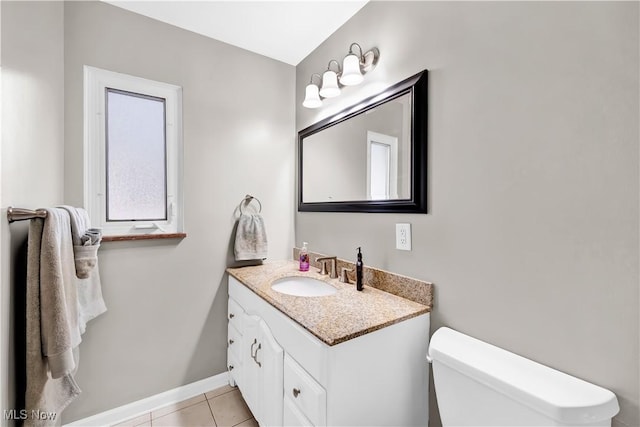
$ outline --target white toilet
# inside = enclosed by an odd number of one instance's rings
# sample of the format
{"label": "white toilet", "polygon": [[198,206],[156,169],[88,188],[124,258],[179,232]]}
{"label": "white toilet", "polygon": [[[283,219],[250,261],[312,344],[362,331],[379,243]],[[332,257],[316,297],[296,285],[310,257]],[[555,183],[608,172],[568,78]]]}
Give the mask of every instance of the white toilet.
{"label": "white toilet", "polygon": [[619,408],[616,396],[610,391],[463,334],[443,326],[435,332],[430,341],[427,358],[432,363],[436,396],[443,426],[610,426],[612,417],[618,413]]}

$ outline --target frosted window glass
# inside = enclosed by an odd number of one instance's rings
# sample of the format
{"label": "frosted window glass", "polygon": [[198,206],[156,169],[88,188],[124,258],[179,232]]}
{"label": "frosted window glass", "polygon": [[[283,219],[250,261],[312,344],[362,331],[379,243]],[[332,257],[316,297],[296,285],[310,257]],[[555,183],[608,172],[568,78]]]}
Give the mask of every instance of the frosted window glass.
{"label": "frosted window glass", "polygon": [[106,141],[107,185],[106,205],[107,209],[106,221],[157,220],[167,220],[165,124],[165,99],[111,89],[107,89]]}
{"label": "frosted window glass", "polygon": [[370,160],[371,164],[370,171],[371,199],[376,200],[384,200],[389,198],[389,153],[390,149],[389,145],[372,142],[370,150]]}

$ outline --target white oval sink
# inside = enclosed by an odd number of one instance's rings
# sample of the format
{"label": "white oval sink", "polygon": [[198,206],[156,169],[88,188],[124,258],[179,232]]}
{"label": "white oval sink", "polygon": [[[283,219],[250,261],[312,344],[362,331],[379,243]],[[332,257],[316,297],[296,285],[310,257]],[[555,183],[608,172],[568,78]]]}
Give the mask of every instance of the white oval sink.
{"label": "white oval sink", "polygon": [[275,280],[270,287],[275,291],[289,295],[307,297],[328,296],[336,293],[338,289],[323,281],[308,277],[291,276]]}

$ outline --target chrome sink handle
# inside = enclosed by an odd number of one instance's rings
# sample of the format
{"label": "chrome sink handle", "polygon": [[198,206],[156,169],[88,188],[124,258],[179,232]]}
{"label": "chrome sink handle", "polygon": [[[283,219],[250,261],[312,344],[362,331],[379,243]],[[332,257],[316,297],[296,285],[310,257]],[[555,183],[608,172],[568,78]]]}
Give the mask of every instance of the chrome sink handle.
{"label": "chrome sink handle", "polygon": [[321,267],[319,270],[319,274],[323,275],[327,275],[329,274],[327,270],[326,260],[321,262]]}
{"label": "chrome sink handle", "polygon": [[347,284],[351,283],[349,281],[348,274],[349,272],[353,272],[353,269],[349,269],[345,267],[344,266],[341,270],[340,282],[347,283]]}
{"label": "chrome sink handle", "polygon": [[[334,279],[338,277],[337,272],[337,257],[335,256],[330,256],[332,257],[326,256],[328,257],[322,257],[316,258],[316,262],[320,262],[329,261],[331,262],[331,265],[330,278],[334,278]],[[323,268],[321,269],[320,274],[327,274],[326,269],[323,262]]]}

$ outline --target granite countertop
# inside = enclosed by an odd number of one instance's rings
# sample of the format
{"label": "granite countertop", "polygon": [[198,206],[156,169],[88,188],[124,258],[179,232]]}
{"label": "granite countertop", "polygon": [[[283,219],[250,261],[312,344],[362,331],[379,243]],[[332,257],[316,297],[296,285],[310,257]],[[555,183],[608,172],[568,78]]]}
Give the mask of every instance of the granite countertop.
{"label": "granite countertop", "polygon": [[[354,283],[347,284],[318,273],[317,268],[311,267],[308,272],[298,271],[298,261],[270,261],[258,266],[227,268],[228,273],[270,304],[296,322],[327,345],[331,346],[416,316],[430,312],[430,307],[366,285],[362,291],[357,291]],[[336,294],[320,297],[301,297],[284,294],[271,289],[271,285],[274,280],[290,276],[305,276],[325,281],[337,289]]]}

